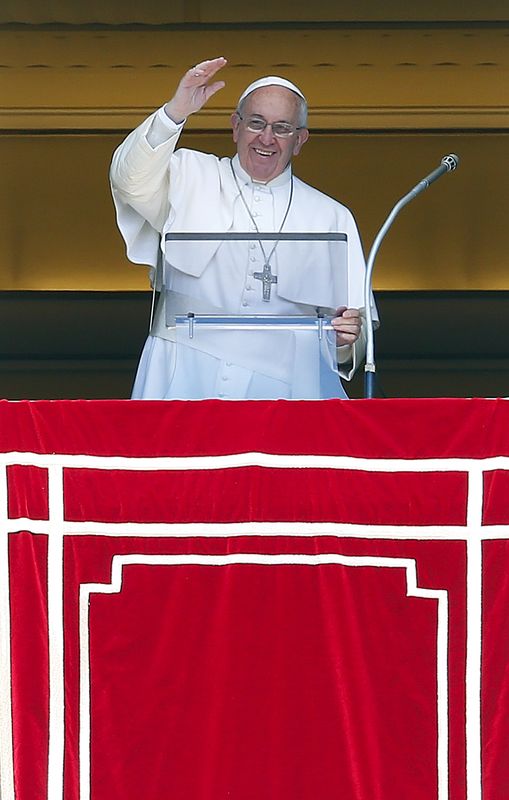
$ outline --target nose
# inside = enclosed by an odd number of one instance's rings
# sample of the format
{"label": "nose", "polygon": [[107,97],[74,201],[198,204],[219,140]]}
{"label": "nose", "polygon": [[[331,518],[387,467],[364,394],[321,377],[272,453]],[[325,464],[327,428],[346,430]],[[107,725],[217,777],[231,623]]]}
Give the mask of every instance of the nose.
{"label": "nose", "polygon": [[274,143],[275,139],[271,126],[272,125],[268,124],[259,136],[260,140],[263,144],[268,145]]}

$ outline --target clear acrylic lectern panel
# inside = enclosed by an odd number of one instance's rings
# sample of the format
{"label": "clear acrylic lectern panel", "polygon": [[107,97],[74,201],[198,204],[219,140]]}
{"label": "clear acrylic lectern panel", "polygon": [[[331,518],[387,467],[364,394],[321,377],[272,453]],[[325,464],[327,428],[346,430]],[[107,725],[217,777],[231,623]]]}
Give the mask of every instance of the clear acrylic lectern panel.
{"label": "clear acrylic lectern panel", "polygon": [[[304,233],[250,233],[172,233],[165,236],[166,252],[163,286],[164,322],[168,336],[180,346],[189,347],[223,360],[230,360],[254,372],[259,372],[292,385],[296,382],[296,365],[307,373],[309,383],[318,386],[324,363],[331,372],[336,371],[335,340],[331,320],[337,306],[348,304],[347,238],[345,233],[318,232]],[[194,282],[187,277],[189,273],[201,274],[204,264],[207,270],[217,270],[217,279],[224,282],[226,274],[239,276],[238,283],[232,282],[231,305],[219,307],[211,302],[206,290],[195,296],[185,289]],[[251,268],[251,297],[257,310],[248,307],[245,313],[237,313],[247,268]],[[257,247],[258,269],[252,268],[247,260]],[[313,391],[305,390],[306,397],[321,396]],[[212,280],[210,273],[202,283]],[[225,295],[229,300],[227,283]],[[194,283],[198,288],[202,280]]]}
{"label": "clear acrylic lectern panel", "polygon": [[[167,295],[166,324],[172,327],[174,316],[192,313],[229,315],[237,313],[237,309],[224,303],[219,307],[211,300],[208,292],[197,283],[193,291],[182,291],[183,286],[187,288],[185,281],[179,283],[178,275],[201,276],[207,271],[219,270],[217,280],[225,280],[224,274],[233,275],[232,265],[237,265],[237,275],[244,275],[243,268],[249,266],[248,259],[256,252],[260,269],[255,268],[251,274],[267,305],[267,315],[275,316],[269,305],[271,297],[278,293],[301,307],[308,306],[305,316],[333,312],[339,305],[348,305],[347,237],[345,233],[327,232],[301,232],[275,233],[250,231],[246,232],[173,232],[165,234],[165,252],[163,290],[166,294],[175,293],[178,297],[170,299]],[[231,302],[233,306],[240,289],[232,280]],[[300,314],[277,310],[286,317]],[[264,309],[256,313],[257,318],[266,314]]]}

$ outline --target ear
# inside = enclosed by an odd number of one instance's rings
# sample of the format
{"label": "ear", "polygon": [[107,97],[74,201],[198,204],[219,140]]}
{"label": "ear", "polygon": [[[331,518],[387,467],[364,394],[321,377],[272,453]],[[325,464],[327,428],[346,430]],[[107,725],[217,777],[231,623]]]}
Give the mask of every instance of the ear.
{"label": "ear", "polygon": [[309,131],[307,128],[303,128],[296,132],[294,142],[292,154],[297,155],[309,137]]}
{"label": "ear", "polygon": [[232,113],[231,118],[232,129],[233,141],[237,143],[239,131],[240,121],[239,117],[236,111]]}

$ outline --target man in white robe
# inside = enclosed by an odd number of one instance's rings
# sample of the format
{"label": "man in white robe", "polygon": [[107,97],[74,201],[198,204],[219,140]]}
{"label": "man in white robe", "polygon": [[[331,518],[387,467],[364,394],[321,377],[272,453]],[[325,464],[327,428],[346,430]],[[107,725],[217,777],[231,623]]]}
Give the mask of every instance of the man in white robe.
{"label": "man in white robe", "polygon": [[[176,147],[185,119],[200,108],[225,82],[211,80],[227,61],[220,58],[199,63],[184,75],[173,98],[132,132],[114,153],[110,178],[118,221],[131,261],[152,266],[152,282],[161,293],[152,327],[141,357],[131,397],[151,399],[200,399],[204,398],[251,399],[346,397],[338,373],[349,380],[363,356],[365,340],[362,322],[364,259],[355,221],[347,208],[292,176],[291,161],[308,139],[307,105],[299,88],[282,78],[270,77],[252,83],[243,94],[231,119],[237,152],[233,160]],[[173,317],[189,313],[314,315],[317,308],[330,314],[335,331],[319,342],[316,332],[197,331],[192,339],[172,324]],[[322,242],[318,260],[309,242],[296,244],[291,254],[285,241],[165,243],[165,235],[170,232],[341,232],[347,234],[347,251],[344,265],[332,263],[338,249]],[[265,288],[259,277],[267,263],[271,282]]]}

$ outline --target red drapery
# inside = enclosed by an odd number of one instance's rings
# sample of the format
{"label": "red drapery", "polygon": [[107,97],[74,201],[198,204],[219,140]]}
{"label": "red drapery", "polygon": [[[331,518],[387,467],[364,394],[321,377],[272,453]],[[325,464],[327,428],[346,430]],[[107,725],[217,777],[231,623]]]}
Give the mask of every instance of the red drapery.
{"label": "red drapery", "polygon": [[505,400],[394,400],[388,401],[253,402],[45,401],[0,404],[0,783],[3,799],[184,800],[317,800],[464,800],[509,798],[509,736],[509,508],[509,406]]}

